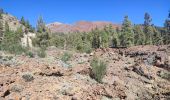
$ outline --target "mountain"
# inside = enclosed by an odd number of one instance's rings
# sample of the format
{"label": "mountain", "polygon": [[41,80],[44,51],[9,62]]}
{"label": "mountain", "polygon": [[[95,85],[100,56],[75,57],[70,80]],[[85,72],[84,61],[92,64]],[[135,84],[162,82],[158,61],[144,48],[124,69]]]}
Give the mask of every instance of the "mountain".
{"label": "mountain", "polygon": [[101,29],[105,27],[107,25],[112,25],[113,28],[116,28],[121,26],[118,24],[114,24],[110,22],[100,21],[91,22],[87,21],[80,21],[78,22],[77,22],[73,24],[66,24],[57,22],[48,24],[47,23],[47,27],[50,29],[52,33],[61,32],[65,33],[72,32],[88,32],[97,27],[97,28]]}

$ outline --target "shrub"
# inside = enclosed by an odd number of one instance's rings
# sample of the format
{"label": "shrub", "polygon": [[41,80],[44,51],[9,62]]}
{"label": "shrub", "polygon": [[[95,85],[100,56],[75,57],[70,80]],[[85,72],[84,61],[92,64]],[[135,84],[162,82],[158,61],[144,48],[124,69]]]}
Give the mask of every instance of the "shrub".
{"label": "shrub", "polygon": [[3,45],[5,44],[1,45],[1,50],[6,51],[13,54],[21,54],[27,51],[25,50],[27,49],[23,48],[19,43],[17,44],[7,44]]}
{"label": "shrub", "polygon": [[170,80],[170,72],[164,71],[158,71],[157,75],[164,79]]}
{"label": "shrub", "polygon": [[30,81],[34,80],[34,78],[32,74],[30,73],[26,73],[22,75],[22,77],[26,82],[30,82]]}
{"label": "shrub", "polygon": [[31,58],[34,58],[34,54],[30,51],[29,51],[25,54]]}
{"label": "shrub", "polygon": [[69,53],[66,52],[62,55],[61,60],[65,62],[66,62],[73,56]]}
{"label": "shrub", "polygon": [[162,77],[163,78],[169,80],[170,80],[170,73],[164,73]]}
{"label": "shrub", "polygon": [[38,52],[38,56],[42,58],[45,58],[46,57],[46,53],[44,48],[43,50],[42,47]]}
{"label": "shrub", "polygon": [[49,41],[51,46],[55,46],[59,48],[64,48],[65,37],[64,39],[64,37],[57,34],[57,35],[52,36],[54,35],[52,35]]}
{"label": "shrub", "polygon": [[24,88],[22,85],[16,84],[11,87],[10,91],[15,92],[22,92]]}
{"label": "shrub", "polygon": [[21,41],[20,38],[23,36],[22,27],[18,28],[15,32],[10,30],[8,23],[5,23],[5,30],[3,36],[3,40],[2,38],[0,49],[1,50],[9,52],[13,54],[20,54],[26,51],[26,49],[22,47],[21,43],[20,45]]}
{"label": "shrub", "polygon": [[102,82],[102,78],[103,78],[106,72],[106,63],[103,61],[96,59],[98,58],[93,58],[93,61],[92,59],[90,66],[91,64],[92,70],[91,77],[93,78],[100,83]]}
{"label": "shrub", "polygon": [[85,44],[81,43],[83,44],[79,43],[76,48],[78,51],[84,53],[84,52],[89,54],[90,52],[91,54],[92,48],[90,46],[90,44],[87,44],[83,43]]}

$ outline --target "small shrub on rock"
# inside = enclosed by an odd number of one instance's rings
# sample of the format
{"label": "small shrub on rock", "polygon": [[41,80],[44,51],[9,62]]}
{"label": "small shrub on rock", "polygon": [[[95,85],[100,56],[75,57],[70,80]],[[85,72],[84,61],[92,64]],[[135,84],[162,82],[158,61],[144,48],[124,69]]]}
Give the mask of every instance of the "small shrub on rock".
{"label": "small shrub on rock", "polygon": [[69,62],[69,59],[73,56],[69,53],[66,52],[62,55],[61,60],[66,63],[68,60]]}
{"label": "small shrub on rock", "polygon": [[158,70],[157,75],[164,79],[166,79],[170,81],[170,72],[164,71],[159,71]]}
{"label": "small shrub on rock", "polygon": [[91,62],[91,64],[90,64],[92,68],[91,77],[93,78],[100,83],[102,82],[102,78],[103,78],[106,72],[106,63],[105,62],[100,60],[96,58],[94,58]]}
{"label": "small shrub on rock", "polygon": [[24,88],[22,85],[16,84],[11,87],[10,91],[15,92],[22,92]]}
{"label": "small shrub on rock", "polygon": [[34,58],[34,56],[33,52],[29,51],[25,54],[31,58]]}
{"label": "small shrub on rock", "polygon": [[22,77],[26,82],[30,82],[30,81],[34,80],[34,78],[32,74],[30,73],[26,73],[22,75]]}
{"label": "small shrub on rock", "polygon": [[45,49],[43,49],[41,48],[37,53],[40,58],[45,58],[46,56],[46,54]]}

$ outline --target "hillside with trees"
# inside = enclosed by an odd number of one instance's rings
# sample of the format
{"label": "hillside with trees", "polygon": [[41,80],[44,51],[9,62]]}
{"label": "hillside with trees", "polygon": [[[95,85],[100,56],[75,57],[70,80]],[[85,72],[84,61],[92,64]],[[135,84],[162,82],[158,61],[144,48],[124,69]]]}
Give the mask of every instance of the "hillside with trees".
{"label": "hillside with trees", "polygon": [[46,24],[42,16],[39,16],[35,27],[32,26],[28,20],[23,17],[19,19],[7,13],[0,9],[0,100],[169,100],[170,98],[170,11],[162,27],[154,25],[152,17],[149,13],[146,12],[143,17],[143,23],[139,24],[133,23],[127,15],[122,18],[122,24],[114,24],[110,22],[99,21],[93,22],[79,22],[74,25],[66,25],[59,23]]}

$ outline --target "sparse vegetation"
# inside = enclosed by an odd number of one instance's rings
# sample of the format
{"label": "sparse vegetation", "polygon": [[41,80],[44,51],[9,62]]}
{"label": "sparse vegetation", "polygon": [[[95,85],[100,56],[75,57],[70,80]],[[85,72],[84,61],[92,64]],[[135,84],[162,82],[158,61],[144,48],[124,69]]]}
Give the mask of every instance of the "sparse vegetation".
{"label": "sparse vegetation", "polygon": [[30,58],[34,58],[35,54],[34,56],[33,52],[29,51],[25,53],[27,54],[26,55],[30,57]]}
{"label": "sparse vegetation", "polygon": [[[165,99],[170,99],[170,89],[169,80],[170,82],[169,61],[170,52],[167,47],[170,43],[170,11],[168,17],[165,22],[165,26],[157,26],[153,24],[151,15],[149,13],[145,13],[144,18],[144,22],[140,24],[133,24],[127,14],[124,18],[121,25],[110,22],[101,21],[89,22],[83,21],[72,24],[66,24],[57,22],[53,23],[48,23],[58,17],[54,16],[48,17],[52,14],[45,15],[45,19],[50,18],[47,25],[41,16],[38,18],[36,29],[30,23],[34,23],[33,20],[29,21],[22,17],[20,21],[14,15],[4,13],[0,8],[0,89],[1,99],[40,99],[69,99],[74,100],[83,99],[124,100],[136,100],[140,99],[144,100]],[[57,10],[55,15],[58,15],[59,20],[63,21],[68,18],[71,18],[70,22],[81,16],[68,16],[72,13],[65,14],[54,7],[45,7],[43,14],[47,13],[47,8],[54,9],[50,12]],[[90,3],[89,8],[96,8],[91,12],[94,12],[97,8],[97,13],[92,15],[97,15],[105,12],[110,12],[109,7],[104,7],[104,4],[109,4],[104,2],[99,4],[91,2]],[[65,9],[69,12],[70,10],[76,12],[74,10],[75,5],[69,5],[70,9],[60,7],[65,11]],[[122,12],[120,10],[124,9],[124,11],[129,10],[123,8],[119,9],[118,10],[115,15],[119,17]],[[84,3],[75,3],[78,8],[82,4],[89,4],[89,3],[82,2]],[[31,15],[28,9],[24,13],[24,15]],[[132,3],[124,3],[121,7],[128,6]],[[86,13],[83,9],[78,9],[78,12]],[[136,19],[133,21],[141,22],[141,19]],[[30,4],[34,4],[27,2],[20,5]],[[30,19],[34,19],[37,16],[31,16]],[[101,7],[99,10],[94,4]],[[102,10],[100,9],[107,8],[107,11]],[[102,19],[100,15],[97,19]],[[54,2],[52,6],[57,5]],[[131,12],[130,17],[134,13],[130,11]],[[2,3],[5,7],[6,3]],[[66,5],[66,3],[58,3]],[[125,7],[131,9],[133,7]],[[104,14],[106,18],[108,14]],[[88,20],[92,19],[88,16]],[[40,11],[35,9],[35,12]],[[138,15],[136,18],[140,18]],[[24,7],[29,7],[30,5]]]}
{"label": "sparse vegetation", "polygon": [[32,74],[30,73],[26,73],[22,75],[22,77],[26,82],[30,82],[30,81],[34,80],[34,78]]}
{"label": "sparse vegetation", "polygon": [[46,56],[46,54],[45,49],[41,48],[37,51],[37,55],[41,58],[45,58]]}
{"label": "sparse vegetation", "polygon": [[107,66],[105,62],[100,60],[96,58],[94,58],[91,62],[91,64],[90,64],[92,68],[92,70],[91,77],[95,79],[97,81],[101,83],[102,83],[102,79],[104,76],[106,72],[106,68]]}
{"label": "sparse vegetation", "polygon": [[134,29],[134,41],[135,45],[144,45],[145,44],[145,40],[146,38],[141,26],[139,25],[135,25],[133,31]]}
{"label": "sparse vegetation", "polygon": [[4,36],[2,41],[0,45],[1,48],[0,49],[1,50],[9,52],[15,54],[20,54],[26,51],[26,49],[25,48],[21,46],[21,39],[20,39],[23,35],[22,27],[18,28],[15,32],[10,30],[8,23],[6,21],[5,26],[5,31],[3,36]]}
{"label": "sparse vegetation", "polygon": [[22,85],[16,84],[11,87],[10,91],[14,92],[18,92],[18,93],[23,91],[24,87]]}
{"label": "sparse vegetation", "polygon": [[[0,38],[3,36],[3,25],[2,20],[3,22],[3,15],[2,17],[3,11],[0,11]],[[1,41],[2,40],[0,40],[0,41]]]}
{"label": "sparse vegetation", "polygon": [[131,22],[128,18],[128,16],[125,16],[122,26],[122,28],[120,38],[120,42],[121,46],[128,47],[129,46],[133,46],[134,44],[134,35],[133,28]]}
{"label": "sparse vegetation", "polygon": [[157,73],[159,77],[160,76],[162,78],[166,79],[170,81],[170,72],[166,71],[160,71]]}
{"label": "sparse vegetation", "polygon": [[50,44],[63,49],[72,50],[76,50],[80,52],[84,52],[89,53],[94,49],[100,48],[115,47],[126,47],[136,45],[158,45],[167,44],[169,43],[168,40],[169,35],[165,35],[168,34],[169,34],[169,20],[167,19],[166,21],[165,28],[159,28],[155,26],[151,23],[152,21],[151,17],[147,12],[144,17],[144,24],[137,25],[133,25],[131,21],[130,21],[126,15],[123,21],[122,28],[118,28],[114,29],[111,25],[107,25],[102,29],[100,29],[96,28],[89,32],[73,32],[68,34],[60,33],[56,33],[54,36],[53,34],[49,35],[50,39],[49,37]]}
{"label": "sparse vegetation", "polygon": [[162,77],[163,78],[168,79],[166,80],[170,80],[170,73],[164,73]]}
{"label": "sparse vegetation", "polygon": [[67,52],[66,52],[61,56],[61,60],[66,63],[68,61],[69,61],[72,56],[73,55]]}
{"label": "sparse vegetation", "polygon": [[33,42],[34,40],[34,45],[40,47],[40,48],[44,48],[44,49],[49,46],[49,41],[50,37],[49,39],[49,33],[47,27],[45,26],[45,22],[44,22],[42,17],[40,16],[37,22],[37,27],[36,38],[34,38]]}
{"label": "sparse vegetation", "polygon": [[[97,27],[89,32],[72,32],[68,34],[60,33],[52,34],[46,26],[41,16],[39,18],[37,22],[36,34],[36,38],[32,39],[34,46],[35,46],[46,49],[49,46],[55,46],[59,48],[70,50],[75,50],[82,53],[82,52],[89,53],[94,49],[100,48],[117,47],[123,46],[124,47],[136,45],[156,45],[169,44],[169,38],[170,28],[169,19],[166,19],[164,28],[157,27],[153,25],[152,20],[152,19],[149,13],[145,13],[144,18],[144,24],[137,25],[133,25],[131,21],[128,18],[128,16],[125,16],[121,28],[118,28],[114,29],[110,23],[110,25],[106,25],[103,29],[98,29]],[[26,50],[26,49],[21,46],[21,39],[25,33],[31,32],[35,32],[34,28],[29,24],[29,21],[24,19],[24,17],[21,18],[20,23],[25,27],[24,31],[21,26],[15,31],[10,30],[10,28],[7,21],[3,27],[2,21],[3,22],[2,14],[5,14],[1,10],[0,17],[0,35],[4,37],[3,38],[0,43],[0,50],[8,51],[8,52],[16,54],[20,54]],[[40,50],[39,54],[43,54],[43,50]],[[169,15],[168,18],[170,17]]]}

